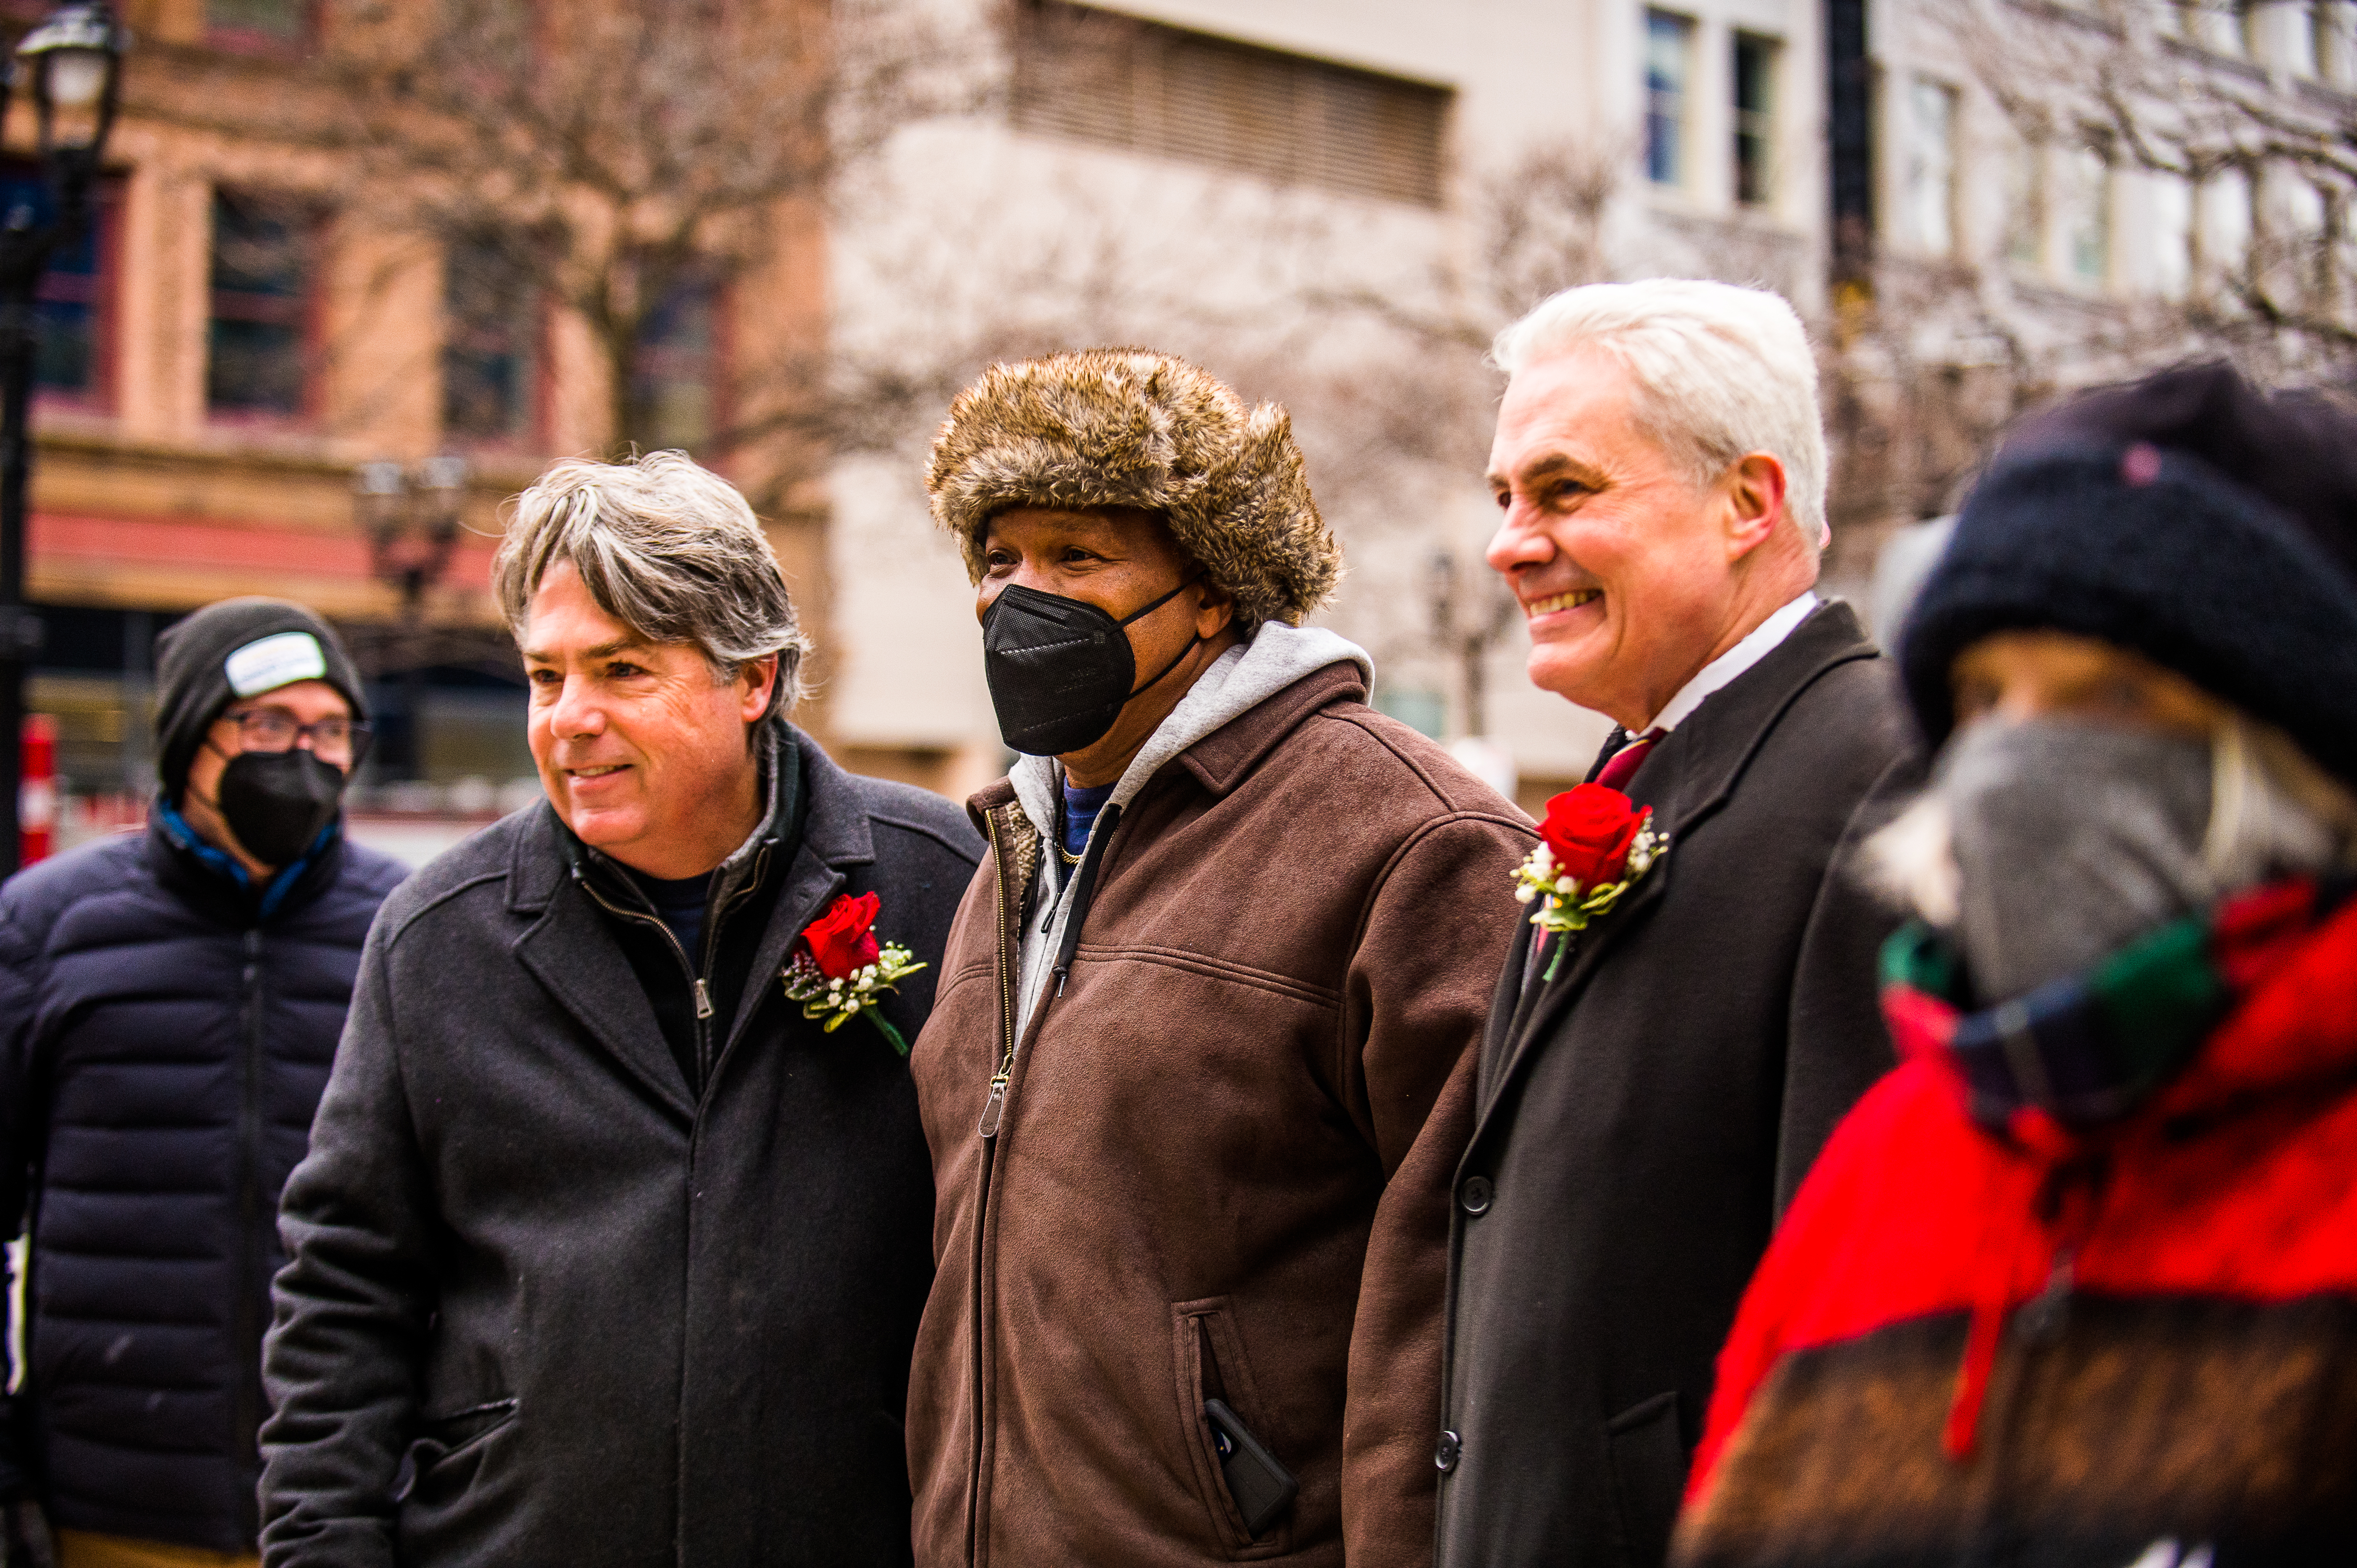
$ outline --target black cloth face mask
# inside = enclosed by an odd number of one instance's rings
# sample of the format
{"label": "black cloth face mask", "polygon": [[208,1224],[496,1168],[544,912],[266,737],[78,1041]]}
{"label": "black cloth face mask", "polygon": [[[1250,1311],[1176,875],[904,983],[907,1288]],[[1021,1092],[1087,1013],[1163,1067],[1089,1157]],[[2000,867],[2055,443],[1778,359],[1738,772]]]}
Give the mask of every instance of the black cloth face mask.
{"label": "black cloth face mask", "polygon": [[229,759],[217,785],[217,806],[232,835],[254,858],[280,869],[299,860],[336,814],[347,777],[343,770],[297,747],[282,753],[242,752]]}
{"label": "black cloth face mask", "polygon": [[1085,602],[1011,584],[1001,591],[983,618],[985,676],[1004,742],[1016,752],[1037,756],[1061,756],[1083,750],[1109,733],[1128,701],[1162,681],[1202,639],[1200,633],[1153,678],[1136,685],[1135,655],[1124,628],[1163,606],[1200,578],[1191,578],[1120,620]]}

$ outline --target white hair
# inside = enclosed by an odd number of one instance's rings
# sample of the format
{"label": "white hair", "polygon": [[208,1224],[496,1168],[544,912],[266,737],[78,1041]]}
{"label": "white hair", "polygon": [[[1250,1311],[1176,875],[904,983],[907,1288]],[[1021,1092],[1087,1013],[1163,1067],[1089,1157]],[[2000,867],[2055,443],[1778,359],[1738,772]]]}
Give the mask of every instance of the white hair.
{"label": "white hair", "polygon": [[1531,365],[1590,344],[1612,353],[1628,371],[1637,391],[1631,415],[1697,486],[1713,483],[1746,454],[1765,451],[1781,460],[1787,477],[1786,509],[1813,553],[1828,540],[1824,510],[1827,456],[1817,398],[1817,368],[1801,319],[1786,301],[1772,292],[1702,280],[1659,279],[1577,286],[1553,295],[1496,337],[1490,358],[1511,377]]}

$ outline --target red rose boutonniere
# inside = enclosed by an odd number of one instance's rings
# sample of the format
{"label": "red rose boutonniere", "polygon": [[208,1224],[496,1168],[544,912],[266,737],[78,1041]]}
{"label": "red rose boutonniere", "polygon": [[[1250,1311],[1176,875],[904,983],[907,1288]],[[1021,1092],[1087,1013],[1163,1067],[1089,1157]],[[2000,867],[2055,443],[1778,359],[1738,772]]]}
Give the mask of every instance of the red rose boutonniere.
{"label": "red rose boutonniere", "polygon": [[864,1013],[901,1057],[909,1054],[909,1044],[878,1010],[883,994],[894,989],[897,982],[925,968],[904,945],[879,942],[872,930],[881,907],[878,896],[872,891],[858,897],[838,896],[824,914],[803,930],[802,942],[780,976],[787,996],[803,1004],[803,1015],[812,1019],[825,1018],[824,1032],[829,1033]]}
{"label": "red rose boutonniere", "polygon": [[[1625,793],[1588,782],[1551,799],[1540,829],[1541,843],[1514,873],[1516,900],[1539,905],[1529,919],[1546,933],[1576,932],[1611,909],[1629,886],[1646,873],[1667,849],[1667,838],[1651,828],[1652,809],[1635,807]],[[1559,944],[1544,977],[1552,980],[1569,943]]]}

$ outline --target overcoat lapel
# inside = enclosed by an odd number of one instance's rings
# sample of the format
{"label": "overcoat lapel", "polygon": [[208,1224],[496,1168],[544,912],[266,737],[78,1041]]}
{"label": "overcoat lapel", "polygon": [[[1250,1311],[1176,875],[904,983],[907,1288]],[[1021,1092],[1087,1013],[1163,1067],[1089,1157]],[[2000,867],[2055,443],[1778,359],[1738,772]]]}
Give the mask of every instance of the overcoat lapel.
{"label": "overcoat lapel", "polygon": [[1520,926],[1493,995],[1480,1047],[1476,1086],[1476,1107],[1487,1107],[1492,1086],[1498,1081],[1506,1050],[1514,1035],[1529,989],[1523,984],[1534,929],[1526,920]]}
{"label": "overcoat lapel", "polygon": [[516,940],[515,956],[630,1077],[640,1082],[685,1124],[693,1120],[694,1108],[640,982],[611,931],[608,918],[579,888],[568,888],[553,838],[553,814],[544,801],[533,830],[517,836],[516,873],[510,880],[517,902],[536,897],[543,903],[540,918]]}
{"label": "overcoat lapel", "polygon": [[[732,1050],[770,993],[797,940],[848,881],[843,868],[872,863],[875,858],[870,818],[852,788],[847,775],[806,737],[800,748],[807,801],[797,843],[788,846],[792,854],[746,986],[710,1079],[716,1083]],[[879,940],[894,933],[892,909],[878,910]]]}
{"label": "overcoat lapel", "polygon": [[[1626,892],[1609,914],[1595,921],[1584,931],[1566,935],[1575,945],[1554,979],[1524,988],[1508,1030],[1504,1062],[1480,1112],[1485,1119],[1498,1097],[1529,1057],[1535,1042],[1543,1037],[1623,933],[1636,927],[1663,893],[1676,845],[1675,828],[1671,829],[1671,854],[1657,861],[1649,872]],[[1525,938],[1521,949],[1526,956],[1530,941]],[[1665,819],[1671,814],[1655,806]]]}
{"label": "overcoat lapel", "polygon": [[[1632,782],[1631,800],[1654,808],[1657,826],[1668,835],[1668,851],[1627,893],[1614,909],[1576,937],[1577,946],[1554,980],[1521,989],[1504,1031],[1501,1063],[1494,1074],[1485,1073],[1475,1140],[1510,1086],[1626,932],[1639,929],[1677,871],[1681,845],[1726,802],[1755,752],[1792,702],[1820,676],[1841,664],[1878,656],[1847,603],[1827,601],[1756,666],[1712,697],[1658,745]],[[1517,979],[1527,959],[1532,928],[1527,926],[1509,961]],[[1655,799],[1647,789],[1647,772],[1662,781],[1663,796]]]}

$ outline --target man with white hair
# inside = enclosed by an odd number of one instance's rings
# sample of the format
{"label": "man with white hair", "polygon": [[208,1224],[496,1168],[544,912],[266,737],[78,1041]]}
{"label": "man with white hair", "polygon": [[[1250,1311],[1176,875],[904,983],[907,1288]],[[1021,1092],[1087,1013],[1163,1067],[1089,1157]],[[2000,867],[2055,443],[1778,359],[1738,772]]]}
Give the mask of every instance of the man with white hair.
{"label": "man with white hair", "polygon": [[1810,349],[1797,317],[1774,295],[1712,283],[1668,280],[1566,290],[1500,335],[1493,356],[1509,375],[1488,476],[1503,517],[1488,553],[1528,616],[1534,682],[1618,721],[1588,782],[1550,802],[1541,851],[1517,877],[1531,914],[1500,983],[1480,1062],[1474,1136],[1458,1173],[1452,1220],[1449,1338],[1441,1423],[1438,1563],[1444,1566],[1662,1563],[1711,1388],[1713,1358],[1778,1215],[1836,1120],[1891,1061],[1875,998],[1875,949],[1893,923],[1847,870],[1847,853],[1914,768],[1892,677],[1848,606],[1816,595],[1826,464]]}
{"label": "man with white hair", "polygon": [[786,718],[805,643],[776,559],[744,497],[679,452],[626,463],[560,462],[520,498],[493,568],[496,598],[518,642],[530,693],[526,734],[547,797],[450,850],[405,883],[373,925],[307,1156],[287,1182],[280,1226],[287,1249],[264,1369],[274,1413],[263,1430],[262,1546],[270,1568],[598,1563],[619,1568],[903,1568],[912,1549],[902,1424],[911,1348],[931,1280],[931,1169],[905,1053],[929,1014],[950,920],[979,855],[978,836],[949,802],[913,788],[845,774]]}

